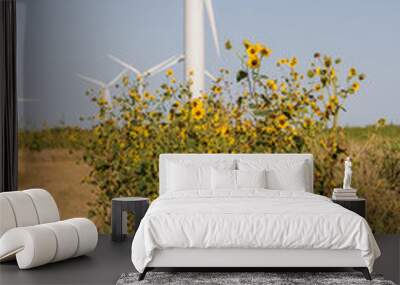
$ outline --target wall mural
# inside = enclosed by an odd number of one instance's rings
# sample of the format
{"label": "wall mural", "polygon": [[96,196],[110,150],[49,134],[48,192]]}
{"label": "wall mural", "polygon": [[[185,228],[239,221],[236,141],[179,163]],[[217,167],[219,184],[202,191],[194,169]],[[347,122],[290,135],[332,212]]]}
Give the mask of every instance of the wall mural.
{"label": "wall mural", "polygon": [[[331,197],[333,189],[343,184],[343,163],[349,155],[352,159],[352,185],[368,202],[367,218],[374,232],[400,233],[400,121],[390,107],[378,108],[381,97],[373,93],[396,77],[375,75],[375,60],[368,64],[369,54],[357,49],[364,44],[351,41],[346,45],[346,29],[338,29],[333,35],[337,41],[335,47],[312,34],[324,35],[331,29],[328,23],[326,29],[304,25],[312,42],[296,41],[296,28],[285,26],[285,20],[292,21],[297,8],[293,6],[274,27],[266,25],[277,20],[269,11],[260,9],[266,4],[246,5],[242,2],[200,0],[172,1],[115,1],[120,3],[112,5],[106,1],[85,1],[73,24],[67,13],[79,4],[75,1],[59,1],[39,0],[35,2],[19,1],[17,9],[20,33],[19,43],[20,149],[19,188],[40,187],[47,189],[55,196],[63,218],[86,214],[105,232],[110,232],[110,199],[119,196],[145,196],[155,200],[158,190],[158,157],[160,153],[313,153],[315,161],[315,192]],[[368,95],[371,99],[364,110],[356,105]],[[320,12],[325,10],[306,1],[302,5]],[[251,17],[267,22],[254,28],[254,34],[248,28],[257,23]],[[224,8],[237,5],[231,19]],[[167,27],[166,12],[173,13],[171,27]],[[268,29],[278,30],[286,36],[279,37]],[[391,52],[400,46],[400,42],[394,42]],[[339,10],[348,23],[347,12]],[[284,4],[272,3],[276,10]],[[306,21],[320,20],[319,16],[312,17]],[[50,64],[41,64],[40,59],[46,59]],[[367,116],[361,122],[358,113]],[[154,62],[161,62],[142,72]],[[271,16],[270,22],[264,19],[266,14]],[[184,70],[177,64],[184,61]],[[137,18],[128,16],[135,11]],[[393,58],[392,66],[400,60]],[[185,53],[179,55],[182,45]],[[125,28],[132,21],[132,28]]]}

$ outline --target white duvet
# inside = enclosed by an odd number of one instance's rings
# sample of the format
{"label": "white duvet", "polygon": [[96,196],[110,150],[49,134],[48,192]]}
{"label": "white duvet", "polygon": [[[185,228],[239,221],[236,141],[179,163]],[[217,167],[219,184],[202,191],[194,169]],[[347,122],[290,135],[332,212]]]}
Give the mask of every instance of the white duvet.
{"label": "white duvet", "polygon": [[168,193],[163,195],[154,201],[142,221],[133,240],[132,249],[132,261],[136,269],[141,273],[152,258],[155,249],[176,248],[255,248],[326,249],[359,249],[367,267],[372,271],[374,260],[381,254],[366,220],[354,213],[341,207],[323,196],[304,192],[249,189],[237,191],[222,191],[214,192],[184,191]]}

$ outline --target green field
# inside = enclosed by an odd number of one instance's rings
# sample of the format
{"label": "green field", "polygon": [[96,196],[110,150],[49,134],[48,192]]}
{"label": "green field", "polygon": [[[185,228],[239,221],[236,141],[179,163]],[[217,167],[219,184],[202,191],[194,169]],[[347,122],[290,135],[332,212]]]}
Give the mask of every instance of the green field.
{"label": "green field", "polygon": [[359,141],[365,141],[372,134],[370,133],[375,133],[379,136],[384,138],[396,140],[400,140],[400,126],[396,125],[388,125],[386,126],[378,129],[377,130],[375,126],[359,127],[345,127],[345,133],[347,138],[351,140],[351,139]]}
{"label": "green field", "polygon": [[[71,149],[76,150],[81,148],[90,138],[90,131],[88,130],[77,127],[55,127],[34,131],[20,131],[19,136],[19,147],[22,149],[26,149],[35,151],[39,151],[45,149],[53,149],[57,148],[66,149]],[[351,141],[353,140],[359,142],[366,141],[373,133],[382,138],[400,142],[400,125],[388,125],[377,130],[375,126],[357,127],[345,127],[344,129],[347,139]]]}

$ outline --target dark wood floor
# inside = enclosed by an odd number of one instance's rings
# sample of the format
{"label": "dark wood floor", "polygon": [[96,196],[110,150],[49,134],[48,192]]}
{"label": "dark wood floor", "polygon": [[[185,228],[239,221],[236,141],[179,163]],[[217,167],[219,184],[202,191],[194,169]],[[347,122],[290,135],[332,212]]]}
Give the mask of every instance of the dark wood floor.
{"label": "dark wood floor", "polygon": [[[130,252],[131,240],[119,243],[112,242],[109,236],[100,236],[97,249],[92,253],[88,255],[28,270],[19,270],[15,262],[11,262],[0,264],[0,285],[19,284],[115,284],[121,274],[125,272],[130,272],[135,271],[130,259]],[[376,238],[380,247],[383,255],[376,261],[374,271],[377,273],[383,274],[385,278],[393,281],[396,283],[400,283],[400,235],[377,235]]]}
{"label": "dark wood floor", "polygon": [[27,270],[18,270],[16,262],[11,262],[0,264],[0,285],[23,284],[115,284],[122,273],[135,271],[130,258],[131,246],[131,239],[120,243],[112,242],[110,236],[100,235],[98,245],[95,251],[91,253],[87,256],[83,256]]}

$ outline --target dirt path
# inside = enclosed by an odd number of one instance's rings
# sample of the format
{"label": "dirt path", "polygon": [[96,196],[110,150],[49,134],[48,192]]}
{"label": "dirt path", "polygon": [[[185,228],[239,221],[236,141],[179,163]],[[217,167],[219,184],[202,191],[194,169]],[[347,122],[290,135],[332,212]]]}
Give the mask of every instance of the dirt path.
{"label": "dirt path", "polygon": [[82,179],[88,174],[90,170],[88,166],[82,163],[76,164],[82,154],[78,152],[71,154],[66,149],[46,149],[40,152],[24,150],[19,150],[19,189],[38,188],[43,188],[49,191],[56,200],[62,219],[66,219],[76,217],[86,217],[88,212],[88,208],[87,204],[93,196],[91,192],[92,186],[81,183]]}

